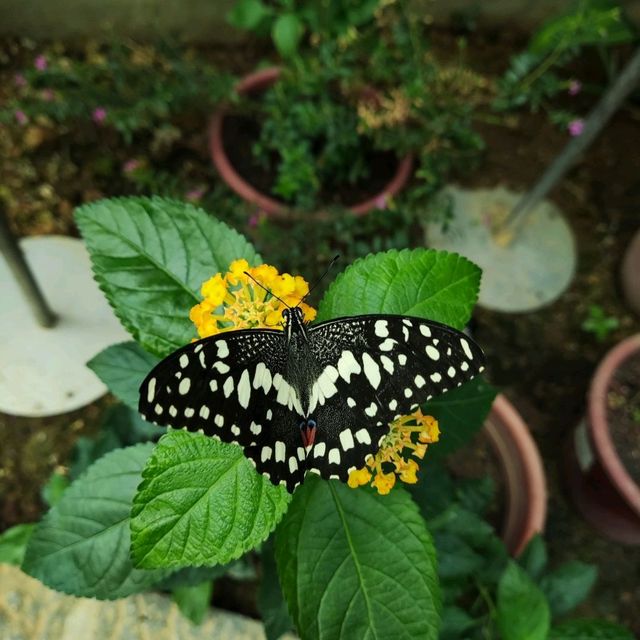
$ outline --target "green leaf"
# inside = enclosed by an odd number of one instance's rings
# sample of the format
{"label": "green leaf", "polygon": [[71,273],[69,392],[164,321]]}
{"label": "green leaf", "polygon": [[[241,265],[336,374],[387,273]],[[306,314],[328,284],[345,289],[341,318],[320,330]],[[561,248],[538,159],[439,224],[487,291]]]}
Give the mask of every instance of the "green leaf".
{"label": "green leaf", "polygon": [[540,581],[540,587],[549,601],[551,612],[554,617],[560,616],[570,612],[587,597],[597,578],[597,570],[594,566],[578,561],[572,561],[562,565],[558,568],[544,576]]}
{"label": "green leaf", "polygon": [[209,608],[213,590],[213,582],[207,581],[193,586],[181,586],[174,589],[173,594],[173,600],[178,606],[183,615],[196,625],[201,624],[204,619]]}
{"label": "green leaf", "polygon": [[158,358],[146,352],[136,343],[132,341],[109,346],[99,353],[86,364],[100,379],[117,398],[136,411],[138,407],[138,390],[143,380],[153,367],[159,362]]}
{"label": "green leaf", "polygon": [[438,636],[440,596],[436,575],[434,548],[418,509],[405,491],[398,487],[386,496],[379,496],[368,488],[351,489],[338,482],[309,478],[295,494],[287,514],[276,531],[276,558],[283,591],[300,636],[306,640],[321,638],[333,640],[359,638],[434,639]]}
{"label": "green leaf", "polygon": [[166,572],[158,571],[141,571],[133,567],[129,555],[130,542],[129,527],[129,516],[133,496],[140,481],[142,468],[153,448],[150,443],[111,452],[91,466],[85,474],[71,484],[58,504],[51,509],[36,527],[29,541],[22,567],[24,571],[53,589],[78,596],[112,599],[143,591],[163,578]]}
{"label": "green leaf", "polygon": [[282,486],[276,486],[255,471],[238,446],[224,443],[204,435],[182,431],[171,431],[162,437],[143,471],[143,481],[134,499],[131,524],[132,538],[132,556],[137,567],[184,567],[227,563],[265,540],[286,511],[290,496]]}
{"label": "green leaf", "polygon": [[8,529],[0,535],[0,564],[4,563],[16,565],[20,565],[23,560],[27,544],[35,526],[34,524],[19,524]]}
{"label": "green leaf", "polygon": [[469,614],[459,607],[453,606],[448,606],[443,609],[442,620],[442,627],[439,636],[439,640],[458,640],[465,637],[468,631],[477,625],[477,621],[472,618]]}
{"label": "green leaf", "polygon": [[189,317],[190,308],[201,301],[198,293],[203,282],[218,272],[225,272],[233,259],[244,258],[255,265],[260,260],[253,248],[244,237],[192,205],[158,197],[131,197],[105,200],[81,206],[76,212],[76,221],[90,253],[95,278],[124,326],[144,349],[162,358],[192,340],[197,335]]}
{"label": "green leaf", "polygon": [[550,623],[550,614],[548,604],[544,595],[531,580],[523,569],[514,562],[510,561],[499,582],[497,596],[497,623],[503,640],[546,640]]}
{"label": "green leaf", "polygon": [[520,565],[534,581],[538,581],[547,563],[547,556],[546,545],[541,535],[537,534],[532,537],[524,550],[520,555],[517,560]]}
{"label": "green leaf", "polygon": [[303,34],[304,29],[302,23],[296,15],[292,14],[282,14],[275,21],[272,28],[272,37],[275,45],[281,55],[286,58],[295,54],[297,50],[299,42]]}
{"label": "green leaf", "polygon": [[444,467],[441,461],[432,461],[429,456],[419,473],[419,481],[415,484],[408,485],[407,488],[415,501],[418,505],[424,518],[429,519],[445,511],[453,501],[455,496],[455,486],[450,474]]}
{"label": "green leaf", "polygon": [[231,565],[217,565],[209,567],[187,567],[176,571],[154,586],[159,590],[170,590],[174,591],[178,588],[183,587],[193,587],[205,582],[213,582],[218,578],[223,576],[228,572]]}
{"label": "green leaf", "polygon": [[54,470],[46,483],[41,490],[41,494],[44,501],[49,507],[55,506],[60,500],[68,487],[70,482],[68,477]]}
{"label": "green leaf", "polygon": [[269,17],[272,12],[271,8],[264,4],[259,0],[239,0],[227,15],[227,19],[230,24],[238,28],[251,31],[258,28],[265,18]]}
{"label": "green leaf", "polygon": [[481,272],[477,266],[462,256],[442,251],[420,249],[406,250],[392,250],[371,255],[356,261],[337,277],[319,305],[318,316],[322,320],[351,315],[384,313],[415,316],[437,321],[461,330],[469,320],[478,294]]}
{"label": "green leaf", "polygon": [[267,640],[277,640],[284,634],[292,629],[294,625],[289,614],[279,581],[274,553],[273,538],[270,538],[263,546],[261,551],[262,571],[262,578],[258,595],[258,606],[265,629]]}
{"label": "green leaf", "polygon": [[74,450],[73,462],[70,469],[69,476],[73,480],[80,476],[90,465],[110,451],[158,438],[162,435],[164,428],[154,425],[143,420],[137,412],[122,404],[109,407],[104,416],[99,432],[95,438],[79,437]]}
{"label": "green leaf", "polygon": [[617,624],[603,620],[576,619],[551,628],[548,640],[635,640],[635,635],[627,629]]}
{"label": "green leaf", "polygon": [[482,427],[498,390],[489,384],[480,376],[474,378],[460,387],[449,391],[443,395],[435,397],[423,405],[422,410],[425,415],[431,415],[438,420],[441,432],[439,442],[429,448],[429,455],[432,460],[441,459],[469,442]]}

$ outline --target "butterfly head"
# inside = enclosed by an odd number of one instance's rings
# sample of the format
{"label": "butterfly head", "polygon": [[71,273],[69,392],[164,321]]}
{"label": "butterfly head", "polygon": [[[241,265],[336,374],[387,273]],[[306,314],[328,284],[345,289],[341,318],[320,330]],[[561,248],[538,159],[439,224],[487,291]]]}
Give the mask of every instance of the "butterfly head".
{"label": "butterfly head", "polygon": [[303,310],[297,306],[295,307],[291,307],[285,308],[282,312],[284,327],[288,339],[290,339],[293,334],[301,334],[306,337],[306,332],[304,328],[304,315]]}

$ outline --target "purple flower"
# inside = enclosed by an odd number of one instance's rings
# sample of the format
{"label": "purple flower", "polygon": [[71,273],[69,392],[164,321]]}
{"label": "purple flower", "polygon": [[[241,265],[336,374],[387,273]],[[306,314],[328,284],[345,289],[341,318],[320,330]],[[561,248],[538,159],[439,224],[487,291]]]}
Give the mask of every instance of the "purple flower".
{"label": "purple flower", "polygon": [[571,121],[568,125],[568,131],[571,136],[576,137],[582,134],[584,129],[584,120],[579,118]]}
{"label": "purple flower", "polygon": [[106,120],[107,114],[107,110],[102,107],[98,107],[93,110],[92,114],[92,118],[94,122],[98,124],[102,124]]}
{"label": "purple flower", "polygon": [[142,162],[139,160],[134,158],[126,161],[123,165],[123,170],[125,174],[130,174],[134,172],[142,166]]}
{"label": "purple flower", "polygon": [[266,213],[261,209],[257,209],[248,219],[248,226],[251,228],[256,228],[262,221],[266,217]]}
{"label": "purple flower", "polygon": [[23,87],[27,86],[28,83],[25,77],[22,73],[16,73],[14,77],[14,82],[17,87]]}
{"label": "purple flower", "polygon": [[38,55],[35,60],[34,62],[34,66],[37,70],[42,71],[46,70],[48,65],[47,58],[43,55]]}
{"label": "purple flower", "polygon": [[386,193],[382,193],[375,198],[374,203],[376,208],[379,209],[386,209],[387,207],[387,195]]}
{"label": "purple flower", "polygon": [[573,79],[569,81],[568,92],[569,96],[574,96],[580,93],[582,89],[582,84],[578,79]]}
{"label": "purple flower", "polygon": [[188,191],[185,195],[186,199],[191,202],[197,202],[201,200],[207,190],[205,187],[197,187]]}
{"label": "purple flower", "polygon": [[15,113],[15,117],[17,122],[21,125],[25,125],[28,121],[28,117],[27,116],[22,110],[17,110]]}

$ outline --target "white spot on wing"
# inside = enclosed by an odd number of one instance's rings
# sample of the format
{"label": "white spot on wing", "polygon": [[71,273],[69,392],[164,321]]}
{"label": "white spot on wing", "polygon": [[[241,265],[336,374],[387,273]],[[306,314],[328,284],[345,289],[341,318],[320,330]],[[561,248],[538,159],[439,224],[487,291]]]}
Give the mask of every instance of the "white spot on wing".
{"label": "white spot on wing", "polygon": [[365,375],[373,388],[377,389],[381,381],[380,369],[378,365],[369,354],[365,352],[363,355],[363,366]]}
{"label": "white spot on wing", "polygon": [[414,379],[414,383],[417,388],[419,389],[423,387],[426,383],[426,381],[422,376],[418,374]]}
{"label": "white spot on wing", "polygon": [[289,469],[290,473],[294,473],[298,468],[298,462],[295,456],[291,456],[289,459]]}
{"label": "white spot on wing", "polygon": [[374,329],[376,336],[383,338],[387,337],[389,335],[388,328],[388,324],[386,320],[379,320],[375,322]]}
{"label": "white spot on wing", "polygon": [[394,372],[394,365],[392,359],[385,355],[380,356],[380,360],[384,368],[388,373],[392,375]]}
{"label": "white spot on wing", "polygon": [[253,434],[258,435],[261,433],[262,427],[261,425],[256,423],[253,420],[250,425],[250,430]]}
{"label": "white spot on wing", "polygon": [[284,442],[280,441],[275,441],[275,458],[276,462],[284,462],[286,455],[286,447]]}
{"label": "white spot on wing", "polygon": [[350,408],[354,408],[356,405],[356,403],[354,399],[350,397],[347,398],[347,403]]}
{"label": "white spot on wing", "polygon": [[232,376],[229,376],[226,380],[223,386],[223,391],[226,398],[230,398],[229,397],[233,391],[234,387],[234,381]]}
{"label": "white spot on wing", "polygon": [[314,457],[318,458],[319,457],[324,457],[326,450],[326,444],[325,442],[321,442],[316,444],[315,445],[313,450],[314,452]]}
{"label": "white spot on wing", "polygon": [[375,416],[377,412],[377,405],[373,402],[372,402],[369,407],[365,408],[364,413],[365,411],[365,414],[371,417]]}
{"label": "white spot on wing", "polygon": [[229,355],[229,351],[227,342],[221,339],[217,341],[217,357],[221,359],[225,358]]}
{"label": "white spot on wing", "polygon": [[222,415],[218,414],[217,414],[214,419],[214,423],[219,427],[222,427],[224,423],[224,418]]}
{"label": "white spot on wing", "polygon": [[[261,453],[261,462],[264,462],[270,459],[272,454],[272,450],[270,446],[266,446],[262,448]],[[267,475],[266,473],[263,475]]]}
{"label": "white spot on wing", "polygon": [[191,383],[189,378],[185,377],[186,378],[182,379],[178,387],[178,391],[180,395],[186,395],[188,392],[190,388]]}
{"label": "white spot on wing", "polygon": [[338,448],[333,448],[329,450],[328,457],[328,462],[331,464],[340,464],[340,452]]}
{"label": "white spot on wing", "polygon": [[217,370],[220,374],[228,373],[230,369],[228,365],[221,361],[218,361],[214,363],[213,368]]}
{"label": "white spot on wing", "polygon": [[362,428],[355,433],[355,437],[357,441],[363,444],[371,444],[370,434],[369,433],[366,429]]}
{"label": "white spot on wing", "polygon": [[452,378],[455,377],[456,373],[456,369],[452,366],[450,366],[447,371],[447,375]]}
{"label": "white spot on wing", "polygon": [[238,401],[241,406],[246,409],[249,404],[251,392],[251,385],[249,377],[249,373],[247,369],[245,369],[242,374],[237,387]]}
{"label": "white spot on wing", "polygon": [[181,368],[185,368],[188,365],[189,361],[187,354],[183,354],[180,356],[179,363],[181,367]]}
{"label": "white spot on wing", "polygon": [[147,402],[151,403],[155,395],[156,385],[156,378],[154,377],[149,380],[147,392]]}
{"label": "white spot on wing", "polygon": [[461,370],[464,372],[465,372],[469,369],[469,365],[468,362],[464,361],[463,361],[460,366]]}
{"label": "white spot on wing", "polygon": [[391,351],[397,343],[397,341],[391,338],[388,338],[379,344],[379,349],[382,351]]}
{"label": "white spot on wing", "polygon": [[434,347],[432,345],[428,345],[425,350],[428,357],[435,361],[439,360],[440,356],[440,354],[438,350]]}
{"label": "white spot on wing", "polygon": [[350,429],[346,429],[341,432],[339,436],[340,442],[342,447],[345,451],[354,447],[354,443],[353,436]]}
{"label": "white spot on wing", "polygon": [[208,419],[210,412],[209,408],[205,405],[203,405],[200,409],[199,415],[204,419]]}
{"label": "white spot on wing", "polygon": [[218,387],[218,384],[216,380],[214,379],[212,380],[211,380],[209,384],[210,388],[211,391],[213,392],[217,391]]}
{"label": "white spot on wing", "polygon": [[434,373],[430,375],[430,379],[434,382],[437,383],[441,381],[442,379],[441,373],[435,372]]}
{"label": "white spot on wing", "polygon": [[350,381],[351,374],[358,374],[361,372],[361,368],[358,362],[355,358],[352,352],[347,350],[342,352],[342,354],[337,364],[339,374],[348,384]]}

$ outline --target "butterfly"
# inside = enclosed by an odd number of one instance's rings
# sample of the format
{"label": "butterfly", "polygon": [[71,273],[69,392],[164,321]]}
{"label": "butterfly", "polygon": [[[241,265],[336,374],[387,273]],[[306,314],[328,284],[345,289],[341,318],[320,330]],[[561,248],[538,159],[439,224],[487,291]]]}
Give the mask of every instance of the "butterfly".
{"label": "butterfly", "polygon": [[290,493],[303,481],[306,473],[315,473],[326,479],[347,480],[351,470],[363,467],[367,458],[377,452],[393,420],[416,410],[421,403],[465,383],[485,368],[482,350],[465,334],[443,324],[414,317],[393,315],[363,315],[339,318],[313,325],[305,324],[302,309],[295,307],[283,310],[283,330],[249,329],[229,331],[194,342],[170,354],[150,372],[140,387],[139,409],[144,418],[157,424],[200,430],[225,442],[240,444],[251,464],[274,484],[283,484]]}

